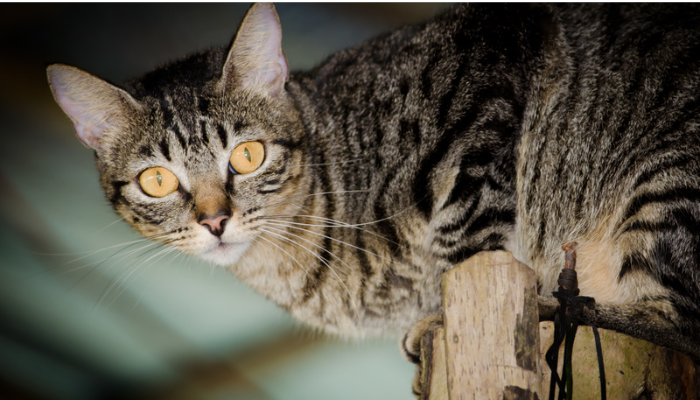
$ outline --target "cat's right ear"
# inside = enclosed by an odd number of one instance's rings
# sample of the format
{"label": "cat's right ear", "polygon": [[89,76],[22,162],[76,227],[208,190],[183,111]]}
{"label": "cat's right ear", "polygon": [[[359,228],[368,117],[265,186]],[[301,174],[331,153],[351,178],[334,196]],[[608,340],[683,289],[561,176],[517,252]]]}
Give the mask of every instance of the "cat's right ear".
{"label": "cat's right ear", "polygon": [[273,4],[269,3],[256,3],[249,9],[240,26],[226,59],[218,89],[224,91],[236,88],[245,88],[269,97],[277,97],[283,90],[289,74],[287,61],[281,46],[282,34],[280,20]]}
{"label": "cat's right ear", "polygon": [[120,131],[125,127],[131,113],[138,107],[138,103],[126,92],[90,74],[72,66],[57,64],[52,64],[47,69],[48,81],[54,97],[56,101],[72,121],[78,138],[87,146],[98,151],[102,149],[110,133]]}

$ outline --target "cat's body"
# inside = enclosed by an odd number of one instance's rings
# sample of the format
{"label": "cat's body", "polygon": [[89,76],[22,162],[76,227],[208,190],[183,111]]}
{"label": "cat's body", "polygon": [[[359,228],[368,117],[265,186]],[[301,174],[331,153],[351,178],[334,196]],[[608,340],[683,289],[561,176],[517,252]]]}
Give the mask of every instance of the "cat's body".
{"label": "cat's body", "polygon": [[[414,323],[439,311],[440,274],[481,250],[508,249],[537,272],[541,296],[552,293],[563,261],[562,243],[577,241],[580,294],[596,298],[599,308],[587,320],[700,355],[698,344],[690,339],[700,326],[700,102],[700,22],[694,8],[636,6],[459,6],[428,23],[406,27],[334,55],[312,71],[289,75],[279,44],[279,27],[274,8],[261,4],[250,11],[232,47],[196,55],[128,83],[125,92],[69,66],[50,67],[49,76],[57,100],[73,120],[81,140],[96,150],[102,185],[116,210],[141,233],[232,269],[237,276],[305,322],[333,332],[354,335],[407,331]],[[170,170],[179,180],[179,189],[162,198],[149,197],[138,185],[141,172],[157,166]],[[227,166],[233,148],[247,142],[262,142],[266,157],[252,173],[238,174]]]}

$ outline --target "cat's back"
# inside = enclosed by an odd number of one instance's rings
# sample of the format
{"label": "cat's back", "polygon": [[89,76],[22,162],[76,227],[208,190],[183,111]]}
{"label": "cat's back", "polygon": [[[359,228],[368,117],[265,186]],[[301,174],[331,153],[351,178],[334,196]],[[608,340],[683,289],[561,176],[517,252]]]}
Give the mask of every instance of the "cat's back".
{"label": "cat's back", "polygon": [[[700,138],[700,46],[700,14],[696,5],[636,4],[567,4],[552,7],[559,21],[563,47],[557,66],[550,69],[550,80],[531,98],[532,118],[524,120],[518,167],[519,225],[520,249],[529,263],[539,270],[544,290],[552,290],[562,261],[561,244],[571,240],[579,241],[582,264],[598,265],[582,272],[582,286],[600,302],[624,303],[646,298],[676,296],[679,288],[691,298],[698,292],[698,282],[693,277],[698,267],[691,244],[698,240],[695,229],[687,229],[689,221],[698,221]],[[687,302],[688,297],[674,301]]]}

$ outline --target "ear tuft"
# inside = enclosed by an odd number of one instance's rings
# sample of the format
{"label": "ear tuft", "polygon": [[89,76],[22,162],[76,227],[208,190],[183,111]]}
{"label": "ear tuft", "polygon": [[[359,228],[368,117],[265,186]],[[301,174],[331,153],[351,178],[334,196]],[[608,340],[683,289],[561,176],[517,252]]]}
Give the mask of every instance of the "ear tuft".
{"label": "ear tuft", "polygon": [[47,69],[48,81],[54,97],[59,105],[72,121],[77,135],[85,145],[96,150],[101,150],[104,136],[121,129],[125,126],[129,113],[134,111],[138,104],[128,93],[106,82],[75,67],[59,64],[52,64]]}
{"label": "ear tuft", "polygon": [[289,74],[287,61],[281,46],[282,31],[278,15],[273,4],[269,3],[256,3],[248,11],[240,26],[230,50],[223,70],[220,84],[223,90],[231,90],[236,87],[252,89],[266,96],[277,97],[283,90]]}

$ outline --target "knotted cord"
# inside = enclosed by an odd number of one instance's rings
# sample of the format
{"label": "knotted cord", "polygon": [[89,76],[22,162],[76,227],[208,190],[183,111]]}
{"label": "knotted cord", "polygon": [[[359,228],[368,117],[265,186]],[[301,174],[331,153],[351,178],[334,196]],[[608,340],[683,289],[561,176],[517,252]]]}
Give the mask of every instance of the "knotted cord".
{"label": "knotted cord", "polygon": [[[579,296],[577,274],[575,270],[576,258],[575,249],[576,243],[568,243],[561,247],[566,253],[566,260],[564,268],[561,272],[558,279],[559,289],[552,294],[559,300],[560,306],[555,316],[555,324],[554,341],[546,353],[545,358],[551,370],[550,391],[549,400],[555,400],[555,387],[559,389],[557,400],[571,400],[573,391],[572,364],[572,355],[573,345],[579,322],[579,317],[584,307],[592,308],[596,302],[592,297]],[[601,395],[601,400],[606,400],[605,374],[603,360],[602,349],[598,329],[592,325],[595,341],[598,360]],[[559,349],[564,341],[564,361],[561,379],[557,373]]]}

